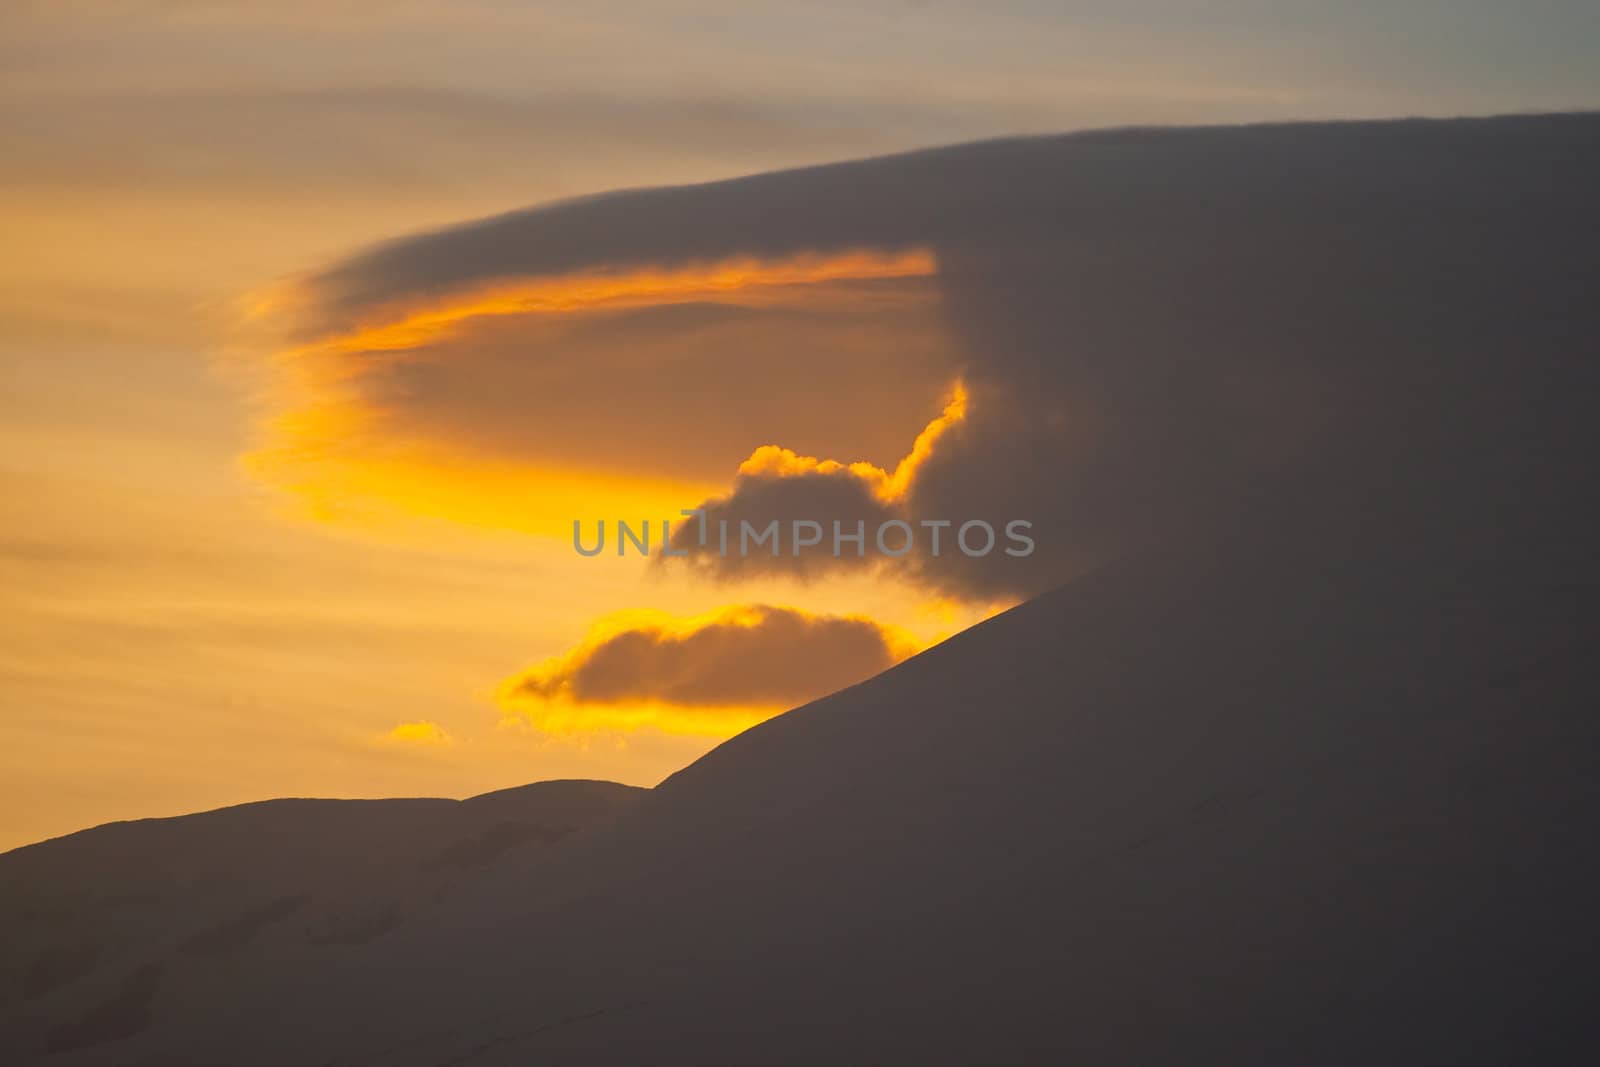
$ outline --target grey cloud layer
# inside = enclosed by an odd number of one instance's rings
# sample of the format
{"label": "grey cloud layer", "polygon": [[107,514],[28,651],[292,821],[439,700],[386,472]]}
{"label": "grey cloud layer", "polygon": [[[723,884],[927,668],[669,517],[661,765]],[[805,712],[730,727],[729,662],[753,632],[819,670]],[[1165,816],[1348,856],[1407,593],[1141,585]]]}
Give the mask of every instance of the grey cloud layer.
{"label": "grey cloud layer", "polygon": [[[436,293],[496,277],[864,247],[936,249],[940,304],[973,397],[969,418],[941,443],[896,511],[909,517],[1034,521],[1040,549],[1031,559],[915,559],[908,565],[920,580],[959,596],[1029,595],[1133,546],[1239,520],[1254,496],[1307,489],[1394,522],[1473,522],[1471,479],[1547,468],[1554,447],[1548,427],[1568,427],[1575,395],[1593,384],[1576,353],[1599,332],[1584,278],[1594,276],[1600,116],[1584,116],[1118,131],[985,143],[696,186],[618,193],[511,214],[387,245],[339,265],[316,279],[322,314],[336,321],[400,294]],[[851,485],[749,478],[718,507],[752,517],[811,517],[819,494],[852,500]],[[760,378],[762,353],[750,352],[750,375]],[[1438,469],[1461,469],[1461,480],[1437,478]]]}
{"label": "grey cloud layer", "polygon": [[894,457],[939,394],[957,354],[933,314],[938,302],[926,278],[852,282],[847,291],[863,305],[750,307],[712,301],[542,316],[486,317],[453,336],[413,349],[405,361],[365,364],[359,386],[367,405],[417,437],[463,444],[477,452],[572,470],[600,470],[632,476],[694,477],[699,484],[719,484],[754,445],[777,440],[799,448],[838,448],[865,457]]}

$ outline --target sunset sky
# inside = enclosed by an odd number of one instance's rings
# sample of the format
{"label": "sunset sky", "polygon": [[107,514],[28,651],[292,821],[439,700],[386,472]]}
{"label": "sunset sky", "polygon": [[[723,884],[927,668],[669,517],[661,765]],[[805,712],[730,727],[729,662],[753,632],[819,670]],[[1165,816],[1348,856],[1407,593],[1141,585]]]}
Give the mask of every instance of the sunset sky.
{"label": "sunset sky", "polygon": [[[572,521],[660,521],[707,502],[736,517],[802,491],[852,515],[916,517],[972,495],[961,455],[994,455],[996,392],[1025,380],[998,348],[1001,301],[960,281],[974,266],[946,255],[971,180],[955,156],[926,203],[901,197],[897,170],[828,171],[511,211],[618,190],[700,183],[992,137],[1125,125],[1571,109],[1600,100],[1594,3],[1403,0],[1387,4],[1225,3],[881,4],[392,2],[21,2],[0,9],[0,849],[114,819],[174,814],[272,796],[464,795],[540,779],[589,776],[648,786],[762,717],[862,679],[1018,600],[1038,586],[981,568],[765,565],[731,576],[714,563],[575,553]],[[1057,432],[1058,411],[1024,409]]]}

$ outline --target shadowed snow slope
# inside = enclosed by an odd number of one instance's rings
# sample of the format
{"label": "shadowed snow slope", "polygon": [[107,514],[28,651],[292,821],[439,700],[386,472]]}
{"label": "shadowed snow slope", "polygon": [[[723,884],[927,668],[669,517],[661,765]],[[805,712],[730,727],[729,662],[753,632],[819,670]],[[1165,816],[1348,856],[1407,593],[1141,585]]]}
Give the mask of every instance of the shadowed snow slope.
{"label": "shadowed snow slope", "polygon": [[0,955],[0,1052],[66,1051],[115,1041],[148,1026],[156,990],[262,966],[286,952],[302,951],[308,961],[389,935],[405,923],[419,922],[452,893],[517,853],[542,854],[570,835],[611,818],[645,794],[646,790],[597,781],[556,781],[500,791],[460,801],[442,799],[366,800],[285,799],[232,807],[188,816],[111,824],[0,854],[0,902],[6,951]]}

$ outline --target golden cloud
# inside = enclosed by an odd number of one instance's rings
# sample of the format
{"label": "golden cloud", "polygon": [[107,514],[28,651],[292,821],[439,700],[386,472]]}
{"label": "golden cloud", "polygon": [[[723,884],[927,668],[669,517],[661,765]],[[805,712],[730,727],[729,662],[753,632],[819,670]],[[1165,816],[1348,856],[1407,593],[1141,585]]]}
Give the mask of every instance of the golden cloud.
{"label": "golden cloud", "polygon": [[314,280],[262,298],[253,314],[280,327],[287,339],[268,364],[261,443],[244,461],[250,473],[292,494],[313,518],[345,521],[386,514],[421,515],[557,535],[575,514],[645,509],[670,515],[716,488],[732,455],[747,454],[754,440],[773,437],[884,454],[899,426],[933,395],[950,357],[932,283],[937,263],[925,249],[732,258],[673,267],[589,268],[558,276],[503,279],[442,293],[408,294],[340,315],[322,309]]}
{"label": "golden cloud", "polygon": [[958,381],[951,387],[950,397],[940,415],[929,422],[917,437],[910,452],[890,471],[865,461],[847,463],[800,455],[790,449],[776,445],[766,445],[757,449],[739,466],[738,475],[751,478],[817,475],[830,476],[846,474],[863,482],[874,497],[884,504],[892,504],[906,495],[920,466],[932,455],[936,443],[948,430],[966,417],[968,397],[964,384]]}
{"label": "golden cloud", "polygon": [[403,744],[433,747],[442,747],[454,744],[454,738],[439,724],[426,720],[399,723],[384,735],[386,740]]}
{"label": "golden cloud", "polygon": [[750,605],[729,607],[703,616],[680,618],[645,612],[627,612],[600,622],[581,646],[512,677],[501,688],[501,703],[508,713],[550,733],[652,725],[670,732],[732,734],[789,707],[801,704],[869,678],[918,650],[914,639],[866,617],[811,614],[791,607]]}

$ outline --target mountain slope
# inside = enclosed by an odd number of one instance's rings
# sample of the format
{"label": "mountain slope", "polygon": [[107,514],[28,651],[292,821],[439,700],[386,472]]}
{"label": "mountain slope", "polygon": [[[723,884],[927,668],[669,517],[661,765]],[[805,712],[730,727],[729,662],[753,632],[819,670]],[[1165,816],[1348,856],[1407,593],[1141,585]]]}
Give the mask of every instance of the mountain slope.
{"label": "mountain slope", "polygon": [[188,816],[111,824],[0,854],[0,909],[5,916],[5,953],[0,958],[0,1047],[15,1055],[92,1046],[139,1031],[147,1021],[149,995],[190,972],[206,981],[218,972],[258,967],[292,948],[311,957],[374,941],[423,916],[460,887],[520,850],[540,854],[567,836],[616,816],[646,791],[606,782],[563,781],[499,791],[461,801],[437,799],[362,801],[289,799],[248,804]]}
{"label": "mountain slope", "polygon": [[1270,534],[1248,526],[1182,550],[1134,557],[968,632],[880,677],[747,732],[664,784],[627,816],[539,862],[509,861],[417,923],[309,969],[287,960],[206,989],[157,990],[148,1032],[60,1062],[402,1063],[669,1062],[1022,1062],[1073,1055],[1095,1062],[1570,1062],[1597,1047],[1583,997],[1595,943],[1597,791],[1587,763],[1597,739],[1593,585],[1530,561],[1527,570],[1372,540],[1320,510],[1275,509]]}

